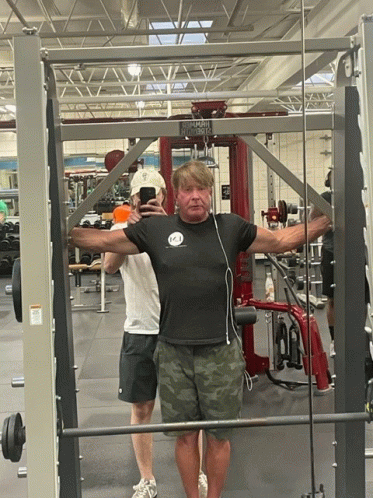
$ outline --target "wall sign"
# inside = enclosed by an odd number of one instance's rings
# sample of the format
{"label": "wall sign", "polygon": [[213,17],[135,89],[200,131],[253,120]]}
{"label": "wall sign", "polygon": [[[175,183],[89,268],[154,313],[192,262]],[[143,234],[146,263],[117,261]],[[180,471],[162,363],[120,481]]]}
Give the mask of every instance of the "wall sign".
{"label": "wall sign", "polygon": [[224,200],[230,200],[230,185],[228,184],[226,185],[221,185],[221,199]]}
{"label": "wall sign", "polygon": [[212,135],[212,120],[186,120],[181,122],[180,123],[180,136],[205,136]]}

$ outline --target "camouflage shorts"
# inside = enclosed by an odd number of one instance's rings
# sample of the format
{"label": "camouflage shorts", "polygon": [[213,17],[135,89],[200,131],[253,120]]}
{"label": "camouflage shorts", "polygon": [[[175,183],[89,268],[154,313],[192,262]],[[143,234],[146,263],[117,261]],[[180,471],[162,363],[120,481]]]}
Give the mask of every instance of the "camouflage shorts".
{"label": "camouflage shorts", "polygon": [[[239,341],[235,338],[230,344],[222,343],[215,345],[193,346],[173,345],[159,340],[154,355],[155,362],[158,373],[158,383],[163,423],[169,423],[205,420],[219,420],[234,419],[239,417],[242,403],[243,383],[243,375],[245,368],[245,363]],[[219,439],[227,439],[232,429],[220,428],[222,429],[207,429],[206,432]],[[169,435],[181,435],[187,432],[176,431],[165,433]]]}

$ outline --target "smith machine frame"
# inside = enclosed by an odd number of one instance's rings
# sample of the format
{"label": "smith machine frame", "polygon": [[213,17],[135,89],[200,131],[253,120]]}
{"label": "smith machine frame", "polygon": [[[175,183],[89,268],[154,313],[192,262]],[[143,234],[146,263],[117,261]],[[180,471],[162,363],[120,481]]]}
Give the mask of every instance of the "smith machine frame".
{"label": "smith machine frame", "polygon": [[[72,325],[69,300],[67,233],[159,135],[174,139],[181,136],[182,122],[172,120],[151,122],[61,125],[52,68],[55,63],[81,63],[179,59],[195,57],[195,47],[185,46],[66,49],[43,51],[37,34],[25,34],[14,39],[14,59],[17,109],[17,130],[20,221],[22,228],[21,251],[25,410],[26,414],[28,498],[81,498],[79,451],[78,437],[101,434],[121,434],[135,432],[157,432],[175,428],[175,424],[150,426],[95,429],[78,429]],[[361,197],[362,177],[358,149],[351,142],[351,128],[357,136],[357,88],[340,88],[339,108],[335,115],[336,170],[335,201],[336,267],[336,305],[342,312],[337,314],[336,414],[315,415],[314,423],[336,422],[336,497],[341,498],[365,498],[364,422],[369,421],[369,415],[364,412],[364,303],[362,285],[355,275],[363,275],[363,216],[356,217],[356,212],[362,209]],[[64,183],[62,142],[72,140],[91,140],[124,137],[138,138],[137,142],[121,161],[67,220]],[[254,137],[260,133],[301,132],[303,125],[301,116],[267,118],[212,119],[210,123],[212,136],[236,136],[261,158],[301,196],[303,192],[303,184]],[[198,56],[231,56],[300,54],[301,42],[247,43],[198,46]],[[306,52],[345,51],[355,48],[356,40],[349,38],[323,40],[313,39],[306,41]],[[243,426],[305,424],[311,423],[308,416],[252,420],[226,421],[226,426]],[[361,57],[365,62],[371,60],[373,52],[372,22],[364,18],[359,29],[365,44]],[[333,129],[332,116],[321,114],[307,117],[307,130]],[[333,214],[331,208],[312,188],[308,186],[308,199],[329,216]],[[192,428],[213,427],[217,422],[191,423]],[[64,428],[57,429],[57,411],[63,416]],[[372,81],[367,81],[367,88],[371,88]]]}

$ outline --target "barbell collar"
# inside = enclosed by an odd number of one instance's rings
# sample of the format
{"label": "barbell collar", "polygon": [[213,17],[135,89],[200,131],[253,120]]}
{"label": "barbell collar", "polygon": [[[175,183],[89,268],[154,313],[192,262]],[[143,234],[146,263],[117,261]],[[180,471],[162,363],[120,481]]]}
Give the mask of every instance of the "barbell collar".
{"label": "barbell collar", "polygon": [[17,388],[24,387],[25,383],[25,381],[24,377],[16,377],[11,380],[11,385],[13,388]]}

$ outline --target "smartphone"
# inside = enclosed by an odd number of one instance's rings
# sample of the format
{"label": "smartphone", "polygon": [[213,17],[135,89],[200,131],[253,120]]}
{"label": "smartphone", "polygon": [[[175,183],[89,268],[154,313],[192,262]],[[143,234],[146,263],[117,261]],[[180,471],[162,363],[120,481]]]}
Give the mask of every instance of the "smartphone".
{"label": "smartphone", "polygon": [[141,187],[139,192],[140,196],[140,205],[147,204],[149,200],[155,198],[156,196],[156,194],[155,187]]}

